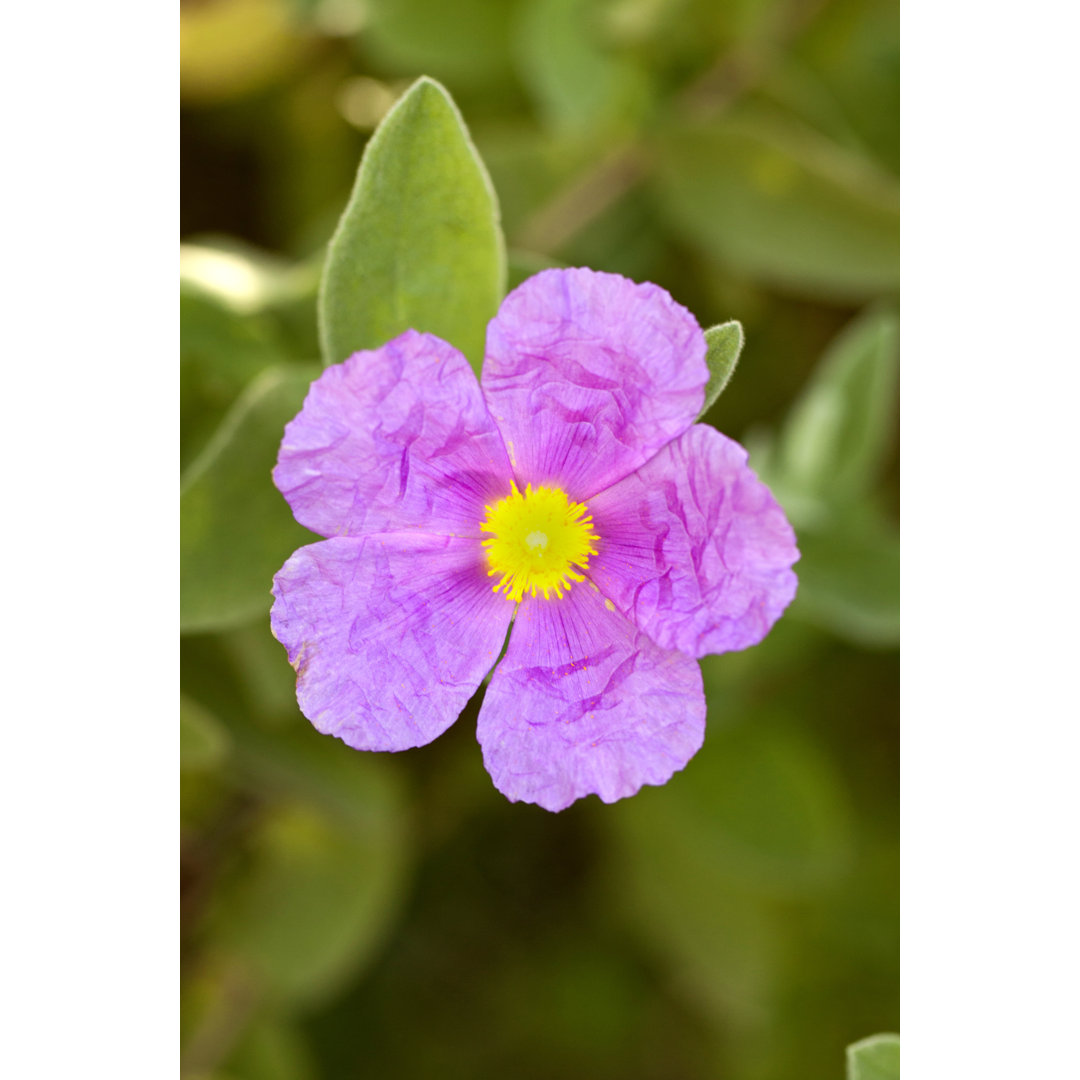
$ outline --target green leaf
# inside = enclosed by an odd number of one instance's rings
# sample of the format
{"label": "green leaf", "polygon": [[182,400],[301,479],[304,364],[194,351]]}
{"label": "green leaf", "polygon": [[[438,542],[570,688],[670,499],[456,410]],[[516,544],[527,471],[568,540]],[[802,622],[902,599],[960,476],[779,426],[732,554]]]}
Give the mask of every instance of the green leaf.
{"label": "green leaf", "polygon": [[898,5],[846,1],[824,6],[792,41],[786,62],[795,65],[817,85],[817,95],[827,95],[844,126],[892,172],[899,172],[900,138],[900,14]]}
{"label": "green leaf", "polygon": [[273,808],[254,833],[249,862],[226,887],[211,930],[215,944],[244,958],[262,985],[278,998],[299,1002],[319,1001],[339,988],[372,956],[399,906],[411,857],[404,793],[395,767],[383,758],[359,754],[307,726],[268,732],[235,715],[230,718],[239,772],[261,798],[272,800]]}
{"label": "green leaf", "polygon": [[830,523],[825,532],[807,528],[798,533],[798,543],[802,558],[795,568],[799,578],[798,594],[791,610],[792,615],[821,626],[858,645],[883,648],[896,646],[900,635],[900,545],[897,530],[875,513],[844,514]]}
{"label": "green leaf", "polygon": [[272,576],[295,549],[317,539],[294,521],[289,507],[272,483],[271,474],[285,424],[297,414],[315,372],[299,369],[272,369],[257,378],[230,410],[212,439],[186,473],[181,486],[181,628],[184,632],[215,630],[239,625],[269,612]]}
{"label": "green leaf", "polygon": [[552,130],[576,137],[604,131],[640,112],[647,93],[642,74],[629,59],[605,47],[598,4],[580,0],[534,0],[523,8],[517,43],[520,74],[536,101],[543,118]]}
{"label": "green leaf", "polygon": [[398,854],[386,849],[386,836],[361,834],[314,805],[290,802],[275,809],[261,824],[252,838],[252,861],[247,874],[236,882],[236,891],[227,896],[214,937],[244,958],[261,982],[273,995],[291,1000],[312,1001],[338,989],[376,944],[397,879]]}
{"label": "green leaf", "polygon": [[384,756],[357,753],[335,739],[319,734],[296,713],[294,725],[269,731],[234,713],[229,717],[230,731],[237,752],[238,766],[259,792],[285,800],[299,800],[321,808],[338,821],[362,832],[394,832],[394,844],[403,848],[401,783],[393,761]]}
{"label": "green leaf", "polygon": [[744,344],[744,332],[741,323],[735,320],[714,326],[704,332],[707,345],[706,361],[709,371],[709,379],[705,389],[705,403],[698,420],[709,411],[726,387],[734,372]]}
{"label": "green leaf", "polygon": [[272,635],[268,626],[263,621],[221,633],[216,639],[221,655],[231,666],[244,699],[248,714],[260,724],[270,726],[296,723],[298,718],[296,696],[296,673],[285,660],[286,654],[282,646]]}
{"label": "green leaf", "polygon": [[212,769],[223,761],[229,749],[229,739],[225,730],[211,713],[189,697],[182,694],[180,702],[180,767],[185,770],[202,771]]}
{"label": "green leaf", "polygon": [[210,439],[227,411],[248,383],[268,367],[279,365],[287,359],[283,345],[270,319],[264,314],[244,314],[236,311],[215,296],[182,282],[180,295],[181,385],[181,462],[185,469]]}
{"label": "green leaf", "polygon": [[[682,808],[645,788],[608,822],[615,834],[612,888],[612,909],[626,912],[631,922],[671,968],[673,981],[684,985],[710,1011],[725,1022],[750,1020],[766,1009],[777,976],[778,936],[761,902],[733,886],[723,864],[707,847],[700,847],[701,836],[683,831],[694,822]],[[636,801],[645,798],[645,809]]]}
{"label": "green leaf", "polygon": [[893,441],[898,359],[896,315],[890,311],[870,309],[850,324],[831,344],[785,421],[778,445],[777,482],[781,489],[837,506],[861,499],[873,485]]}
{"label": "green leaf", "polygon": [[761,713],[738,725],[711,728],[708,746],[683,779],[677,799],[705,822],[698,839],[724,867],[730,878],[762,890],[796,894],[834,879],[848,863],[852,839],[848,806],[830,761],[796,726]]}
{"label": "green leaf", "polygon": [[385,118],[366,148],[351,198],[330,245],[319,297],[320,334],[324,363],[338,363],[358,350],[375,348],[410,328],[435,334],[463,351],[478,373],[483,359],[486,326],[497,310],[505,289],[506,257],[494,190],[454,103],[442,86],[427,77],[419,79]]}
{"label": "green leaf", "polygon": [[658,139],[656,158],[662,210],[687,240],[709,252],[720,264],[768,284],[823,298],[857,300],[895,291],[899,276],[899,203],[895,180],[836,144],[781,117],[747,111],[713,124],[672,128]]}
{"label": "green leaf", "polygon": [[900,1037],[893,1034],[879,1034],[866,1038],[847,1047],[847,1080],[900,1080]]}
{"label": "green leaf", "polygon": [[287,360],[285,347],[272,320],[263,314],[239,311],[224,298],[182,280],[180,296],[181,366],[197,371],[200,388],[205,396],[231,403],[247,383],[264,369]]}
{"label": "green leaf", "polygon": [[[685,770],[663,789],[646,789],[619,806],[609,820],[618,842],[615,887],[621,903],[657,944],[710,1008],[748,1020],[765,1008],[772,990],[782,926],[776,925],[769,900],[801,898],[831,886],[850,863],[853,841],[850,811],[831,761],[792,724],[760,713],[733,727],[711,725],[706,745]],[[724,697],[709,691],[710,705]]]}
{"label": "green leaf", "polygon": [[790,613],[863,647],[892,647],[899,641],[899,539],[896,528],[868,499],[893,442],[897,370],[897,319],[891,311],[870,308],[848,325],[829,347],[775,438],[759,431],[746,438],[755,472],[770,486],[796,528],[801,558],[796,567],[800,587]]}

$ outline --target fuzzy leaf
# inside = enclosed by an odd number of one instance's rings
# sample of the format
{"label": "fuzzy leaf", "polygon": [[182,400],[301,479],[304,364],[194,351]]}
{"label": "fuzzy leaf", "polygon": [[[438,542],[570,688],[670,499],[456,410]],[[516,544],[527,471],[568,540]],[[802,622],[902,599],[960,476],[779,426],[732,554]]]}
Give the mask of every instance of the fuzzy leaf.
{"label": "fuzzy leaf", "polygon": [[744,344],[744,333],[741,323],[737,320],[731,320],[725,323],[714,326],[704,332],[707,345],[706,361],[709,371],[709,379],[705,389],[705,401],[699,420],[709,411],[726,387],[734,372]]}
{"label": "fuzzy leaf", "polygon": [[899,1036],[891,1034],[880,1034],[869,1037],[849,1046],[847,1050],[847,1080],[900,1080],[900,1043]]}
{"label": "fuzzy leaf", "polygon": [[351,198],[330,244],[319,296],[320,339],[325,364],[339,363],[357,350],[374,348],[410,328],[437,335],[463,351],[478,373],[482,364],[486,325],[497,309],[505,289],[506,257],[495,192],[455,105],[443,87],[427,77],[419,79],[387,115],[366,148]]}

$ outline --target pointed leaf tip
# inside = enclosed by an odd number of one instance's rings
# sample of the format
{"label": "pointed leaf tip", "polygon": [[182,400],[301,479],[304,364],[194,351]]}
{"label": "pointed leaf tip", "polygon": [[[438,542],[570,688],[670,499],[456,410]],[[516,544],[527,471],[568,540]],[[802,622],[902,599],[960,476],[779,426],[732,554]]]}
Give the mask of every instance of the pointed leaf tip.
{"label": "pointed leaf tip", "polygon": [[847,1049],[847,1080],[900,1080],[900,1040],[897,1034],[877,1034],[850,1045]]}
{"label": "pointed leaf tip", "polygon": [[495,192],[454,101],[439,83],[425,75],[416,81],[385,117],[365,150],[351,197],[329,247],[319,298],[320,337],[325,364],[337,363],[359,350],[375,348],[410,328],[435,334],[462,350],[478,372],[483,358],[486,325],[497,309],[505,289],[506,257]]}
{"label": "pointed leaf tip", "polygon": [[707,345],[706,361],[709,371],[709,377],[705,390],[705,402],[699,420],[708,412],[726,387],[734,372],[744,344],[744,330],[739,320],[732,320],[712,327],[704,332]]}

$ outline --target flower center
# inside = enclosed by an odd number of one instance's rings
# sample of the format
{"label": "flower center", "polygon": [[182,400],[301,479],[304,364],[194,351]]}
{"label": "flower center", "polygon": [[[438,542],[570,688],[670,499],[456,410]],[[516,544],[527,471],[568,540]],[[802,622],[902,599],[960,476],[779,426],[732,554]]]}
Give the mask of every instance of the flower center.
{"label": "flower center", "polygon": [[533,597],[542,592],[546,600],[552,591],[561,599],[564,590],[569,591],[572,582],[585,580],[581,572],[587,569],[589,556],[597,554],[597,537],[584,504],[571,502],[560,488],[528,485],[523,495],[513,483],[511,494],[494,505],[486,507],[487,515],[479,528],[493,536],[483,541],[490,569],[487,575],[500,577],[492,591],[503,591],[508,599],[517,602],[527,593]]}

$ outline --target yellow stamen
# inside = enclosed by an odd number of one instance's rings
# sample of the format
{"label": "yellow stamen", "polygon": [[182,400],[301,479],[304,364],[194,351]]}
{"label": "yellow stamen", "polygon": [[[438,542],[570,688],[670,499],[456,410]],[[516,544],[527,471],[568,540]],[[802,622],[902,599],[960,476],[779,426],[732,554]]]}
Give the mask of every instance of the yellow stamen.
{"label": "yellow stamen", "polygon": [[517,602],[527,593],[534,598],[540,591],[546,600],[553,591],[559,599],[573,582],[586,580],[581,572],[587,569],[589,556],[596,555],[598,538],[584,504],[570,502],[565,492],[555,487],[528,485],[523,495],[513,483],[510,495],[486,509],[487,515],[479,528],[493,536],[483,542],[489,565],[488,576],[499,576],[493,591],[503,591],[508,599]]}

